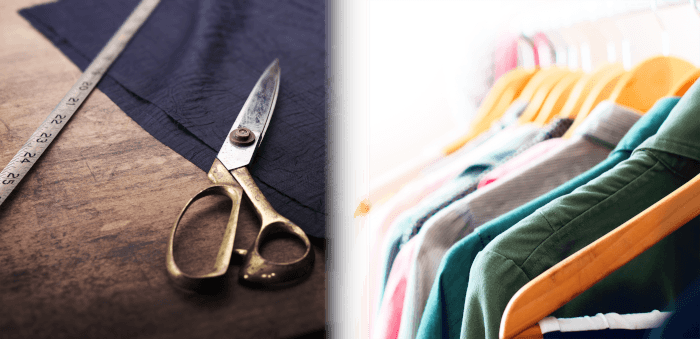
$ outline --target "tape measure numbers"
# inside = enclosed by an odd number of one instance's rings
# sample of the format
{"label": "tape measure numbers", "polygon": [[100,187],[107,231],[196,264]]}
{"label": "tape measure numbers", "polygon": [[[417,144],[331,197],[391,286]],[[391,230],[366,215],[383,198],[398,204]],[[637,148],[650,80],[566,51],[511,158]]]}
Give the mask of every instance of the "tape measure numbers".
{"label": "tape measure numbers", "polygon": [[73,86],[50,114],[0,173],[0,205],[2,204],[41,156],[85,100],[93,90],[104,74],[119,55],[136,32],[147,19],[161,0],[142,0],[93,61]]}

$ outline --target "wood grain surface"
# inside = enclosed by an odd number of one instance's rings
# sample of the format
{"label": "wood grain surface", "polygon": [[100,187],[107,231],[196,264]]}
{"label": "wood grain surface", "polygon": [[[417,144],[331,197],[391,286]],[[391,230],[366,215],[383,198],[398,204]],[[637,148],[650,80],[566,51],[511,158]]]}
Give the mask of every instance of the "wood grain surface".
{"label": "wood grain surface", "polygon": [[[95,89],[44,155],[0,209],[0,338],[128,338],[137,337],[170,338],[176,337],[199,338],[289,338],[304,335],[323,336],[325,323],[325,245],[322,239],[313,239],[316,260],[313,272],[306,280],[294,286],[277,290],[259,290],[239,285],[237,278],[238,267],[233,263],[220,293],[204,295],[178,290],[166,275],[164,260],[168,234],[180,210],[193,195],[210,184],[205,173],[145,132],[101,92]],[[17,13],[19,9],[44,2],[40,0],[3,0],[0,4],[0,166],[4,167],[80,76],[79,69]],[[212,263],[231,203],[206,198],[184,221],[177,238],[176,258],[186,272],[205,271]],[[257,219],[248,201],[243,203],[235,247],[249,248],[257,232]],[[295,240],[282,238],[266,246],[263,255],[273,259],[282,259],[301,252],[301,246]]]}

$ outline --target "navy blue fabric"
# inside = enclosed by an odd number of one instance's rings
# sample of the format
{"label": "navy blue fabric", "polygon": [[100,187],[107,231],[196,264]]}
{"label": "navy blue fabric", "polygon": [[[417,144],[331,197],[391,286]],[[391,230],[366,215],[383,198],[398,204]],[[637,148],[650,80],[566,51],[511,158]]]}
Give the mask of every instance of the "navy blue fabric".
{"label": "navy blue fabric", "polygon": [[[325,0],[288,1],[284,0],[168,0],[161,2],[97,87],[149,133],[203,170],[208,171],[221,145],[247,97],[264,69],[276,58],[280,59],[281,81],[276,107],[264,140],[250,168],[255,181],[276,210],[300,226],[310,236],[325,237],[325,162],[326,156],[325,83],[326,77]],[[79,67],[84,70],[140,1],[136,0],[62,0],[57,2],[20,10],[21,14]]]}
{"label": "navy blue fabric", "polygon": [[691,283],[681,295],[668,306],[667,311],[672,311],[674,312],[661,327],[651,330],[646,338],[658,339],[669,338],[700,338],[700,279],[696,279],[693,283]]}
{"label": "navy blue fabric", "polygon": [[644,337],[647,330],[637,330],[615,329],[607,329],[603,330],[588,331],[568,332],[551,332],[543,334],[543,339],[601,339],[605,338],[626,339],[640,339]]}

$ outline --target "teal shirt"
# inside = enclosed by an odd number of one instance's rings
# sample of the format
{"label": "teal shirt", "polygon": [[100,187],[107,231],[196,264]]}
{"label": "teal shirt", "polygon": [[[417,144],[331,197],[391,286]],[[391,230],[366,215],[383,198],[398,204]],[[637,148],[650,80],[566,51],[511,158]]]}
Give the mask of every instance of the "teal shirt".
{"label": "teal shirt", "polygon": [[630,156],[633,150],[645,140],[656,133],[680,98],[665,98],[658,101],[651,110],[642,117],[625,135],[606,160],[580,175],[546,194],[479,227],[474,232],[458,242],[447,252],[440,265],[436,279],[432,287],[419,327],[417,338],[455,338],[459,337],[469,277],[468,273],[477,254],[493,239],[539,208],[557,198],[567,194],[609,170]]}
{"label": "teal shirt", "polygon": [[[460,336],[464,338],[497,338],[502,315],[510,299],[520,288],[545,271],[582,248],[605,235],[674,191],[700,173],[700,83],[695,83],[676,105],[656,134],[637,147],[629,158],[588,183],[542,207],[496,238],[477,255],[470,271]],[[571,317],[611,312],[624,313],[639,313],[663,308],[700,274],[700,219],[696,218],[590,288],[553,313],[554,317]]]}

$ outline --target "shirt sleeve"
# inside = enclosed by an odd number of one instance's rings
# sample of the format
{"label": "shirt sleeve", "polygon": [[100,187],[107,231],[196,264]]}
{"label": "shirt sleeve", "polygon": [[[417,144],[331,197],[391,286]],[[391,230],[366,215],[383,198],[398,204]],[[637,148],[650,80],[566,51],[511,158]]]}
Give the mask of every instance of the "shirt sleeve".
{"label": "shirt sleeve", "polygon": [[435,281],[433,285],[419,326],[417,338],[458,338],[465,301],[465,295],[469,277],[468,273],[476,256],[483,248],[484,238],[490,238],[488,234],[484,236],[479,230],[469,236],[468,240],[450,249],[441,262]]}
{"label": "shirt sleeve", "polygon": [[520,287],[524,285],[530,280],[520,268],[513,261],[493,252],[483,251],[478,254],[469,274],[469,285],[467,290],[460,338],[465,339],[498,338],[498,332],[503,311],[510,300],[511,296],[515,294]]}

